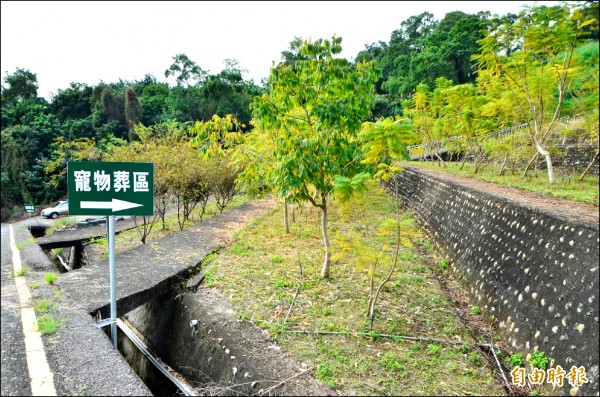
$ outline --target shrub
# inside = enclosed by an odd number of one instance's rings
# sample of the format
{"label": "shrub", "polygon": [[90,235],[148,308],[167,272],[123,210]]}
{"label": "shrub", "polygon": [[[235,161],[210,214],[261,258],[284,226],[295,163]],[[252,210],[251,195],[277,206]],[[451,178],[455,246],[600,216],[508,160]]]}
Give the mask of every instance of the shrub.
{"label": "shrub", "polygon": [[524,362],[523,358],[522,358],[521,354],[517,353],[515,353],[507,359],[507,363],[508,363],[510,367],[514,367],[521,366]]}
{"label": "shrub", "polygon": [[547,368],[549,360],[545,356],[545,352],[535,351],[529,361],[532,367],[536,368],[545,369]]}

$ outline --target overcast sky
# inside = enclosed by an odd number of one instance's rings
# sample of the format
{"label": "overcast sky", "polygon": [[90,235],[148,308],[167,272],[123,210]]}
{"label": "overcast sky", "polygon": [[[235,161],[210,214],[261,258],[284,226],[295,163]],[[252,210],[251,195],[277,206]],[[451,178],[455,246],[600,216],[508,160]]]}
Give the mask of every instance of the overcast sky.
{"label": "overcast sky", "polygon": [[[96,85],[100,82],[117,82],[119,78],[130,81],[142,79],[146,74],[152,74],[160,81],[167,81],[163,73],[172,63],[174,54],[183,53],[209,73],[219,73],[223,68],[223,61],[228,58],[236,59],[247,73],[244,77],[260,84],[261,78],[268,76],[273,61],[278,62],[291,41],[297,36],[307,39],[330,38],[333,34],[342,38],[343,58],[353,59],[366,45],[380,41],[389,42],[392,31],[399,28],[401,21],[428,10],[440,21],[447,12],[458,10],[469,13],[488,10],[493,14],[519,13],[523,4],[536,4],[532,1],[401,1],[267,2],[203,1],[91,2],[1,1],[1,77],[14,73],[18,66],[37,74],[39,86],[38,95],[47,98],[75,82]],[[559,1],[544,1],[537,4],[559,4]]]}

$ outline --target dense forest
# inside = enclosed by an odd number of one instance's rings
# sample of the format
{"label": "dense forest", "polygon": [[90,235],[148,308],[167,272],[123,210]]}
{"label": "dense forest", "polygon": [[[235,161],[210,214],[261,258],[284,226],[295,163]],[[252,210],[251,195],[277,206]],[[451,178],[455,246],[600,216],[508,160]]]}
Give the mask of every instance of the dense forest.
{"label": "dense forest", "polygon": [[[389,119],[396,134],[411,134],[401,144],[433,142],[460,134],[463,152],[492,154],[512,161],[534,155],[546,158],[551,169],[551,125],[561,117],[585,114],[587,128],[577,137],[598,144],[598,1],[587,1],[552,7],[539,6],[498,17],[485,12],[470,14],[455,10],[438,21],[428,12],[408,18],[391,33],[389,42],[370,43],[350,61],[329,64],[339,75],[358,76],[352,83],[361,90],[361,110],[352,114],[354,124],[350,125],[346,117],[329,126],[357,132],[356,123],[370,122],[372,126],[386,126]],[[343,43],[340,37],[308,43],[296,36],[282,52],[280,63],[260,85],[243,80],[243,67],[233,59],[226,61],[224,69],[216,74],[210,74],[183,53],[175,54],[171,65],[166,65],[164,78],[174,77],[177,84],[171,85],[152,75],[133,81],[106,82],[95,86],[74,82],[57,92],[49,101],[39,96],[36,72],[21,67],[3,77],[1,96],[1,204],[3,221],[19,211],[24,203],[46,204],[66,195],[64,168],[68,160],[133,159],[136,146],[148,152],[151,145],[191,143],[202,149],[201,137],[211,137],[209,129],[220,128],[248,135],[255,129],[269,130],[297,128],[284,123],[263,124],[259,129],[255,120],[268,120],[269,113],[289,105],[285,100],[275,100],[282,81],[294,85],[293,73],[303,70],[326,53],[338,59]],[[491,132],[522,123],[535,124],[526,138],[525,150],[517,154],[506,141],[484,142],[478,138]],[[341,104],[328,103],[321,114],[326,125]],[[309,86],[296,85],[308,92],[296,105],[301,109],[311,99]],[[341,85],[332,95],[354,96]],[[253,149],[265,152],[271,143],[264,142]],[[309,109],[315,110],[325,106],[317,101]],[[262,179],[246,171],[247,179]],[[162,153],[177,155],[173,151],[162,148]],[[195,153],[182,148],[178,153]]]}

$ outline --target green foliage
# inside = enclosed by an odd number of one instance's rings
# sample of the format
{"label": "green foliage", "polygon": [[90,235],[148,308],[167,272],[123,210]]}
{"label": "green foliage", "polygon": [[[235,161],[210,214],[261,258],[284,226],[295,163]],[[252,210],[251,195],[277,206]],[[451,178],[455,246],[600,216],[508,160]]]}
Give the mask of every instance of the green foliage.
{"label": "green foliage", "polygon": [[518,353],[516,353],[508,357],[506,361],[510,368],[511,368],[523,365],[525,361],[524,361],[522,356]]}
{"label": "green foliage", "polygon": [[449,267],[449,263],[447,259],[442,259],[438,264],[439,269],[444,273],[448,271]]}
{"label": "green foliage", "polygon": [[406,372],[406,367],[398,361],[398,358],[392,353],[386,353],[379,359],[379,363],[389,370],[395,372],[402,374]]}
{"label": "green foliage", "polygon": [[38,84],[37,79],[37,75],[26,69],[17,68],[13,74],[6,72],[6,76],[2,80],[2,95],[1,95],[3,106],[25,100],[35,98],[37,95]]}
{"label": "green foliage", "polygon": [[473,57],[477,63],[479,76],[478,80],[481,87],[495,104],[494,108],[500,110],[499,119],[503,114],[508,120],[512,115],[518,123],[527,122],[529,126],[526,130],[538,153],[546,160],[549,183],[554,183],[554,176],[548,139],[553,125],[558,122],[568,93],[572,93],[569,87],[573,84],[582,67],[577,64],[576,47],[584,42],[585,32],[582,28],[593,23],[591,19],[585,20],[580,13],[571,13],[570,5],[562,4],[553,7],[537,6],[525,8],[514,21],[496,22],[491,26],[487,36],[480,41],[481,53]]}
{"label": "green foliage", "polygon": [[50,311],[52,307],[50,302],[48,300],[42,299],[40,300],[36,300],[33,305],[37,312],[42,313],[46,313]]}
{"label": "green foliage", "polygon": [[337,198],[340,203],[344,203],[350,200],[355,195],[364,192],[366,188],[364,184],[366,180],[370,178],[371,175],[363,172],[356,175],[350,178],[337,175],[334,176],[334,187]]}
{"label": "green foliage", "polygon": [[46,229],[45,236],[49,236],[53,234],[58,230],[69,226],[75,225],[78,221],[76,217],[65,217],[67,218],[62,218],[55,221],[51,226]]}
{"label": "green foliage", "polygon": [[54,284],[57,280],[57,276],[55,273],[51,272],[45,272],[44,275],[45,281],[50,285],[54,285]]}
{"label": "green foliage", "polygon": [[49,335],[55,333],[65,320],[56,318],[50,314],[46,314],[37,318],[38,325],[38,329],[41,334]]}
{"label": "green foliage", "polygon": [[375,178],[381,180],[386,181],[401,170],[395,161],[399,160],[408,159],[408,154],[406,145],[411,144],[416,142],[415,127],[408,119],[395,118],[389,117],[390,118],[381,119],[374,123],[365,123],[359,137],[362,143],[365,152],[362,164],[373,164],[376,169]]}
{"label": "green foliage", "polygon": [[[415,132],[423,143],[434,143],[436,138],[454,146],[454,150],[475,152],[478,159],[493,158],[511,164],[532,154],[531,135],[525,146],[518,142],[486,142],[483,133],[523,122],[528,114],[525,96],[531,98],[543,131],[549,130],[557,105],[562,103],[561,115],[585,113],[585,132],[575,136],[581,141],[598,143],[598,37],[597,4],[589,3],[536,7],[524,10],[519,16],[511,14],[496,19],[484,11],[473,15],[453,11],[437,22],[429,11],[408,18],[392,33],[389,41],[367,44],[352,63],[340,58],[341,39],[305,41],[296,36],[266,82],[272,87],[260,87],[243,79],[244,70],[235,59],[227,59],[221,72],[210,74],[183,53],[176,54],[164,75],[176,85],[159,81],[149,73],[139,80],[103,83],[93,86],[75,82],[55,93],[49,102],[37,95],[37,74],[21,67],[4,76],[2,90],[2,161],[0,199],[3,220],[17,214],[13,209],[30,200],[38,204],[50,203],[66,195],[64,171],[68,159],[104,160],[117,147],[139,139],[137,127],[163,129],[165,124],[177,122],[184,126],[233,115],[240,122],[238,132],[244,132],[243,149],[231,154],[237,170],[241,172],[238,186],[254,197],[271,190],[291,203],[326,191],[310,182],[306,190],[293,181],[320,170],[319,158],[326,159],[324,186],[330,186],[336,174],[348,179],[364,171],[383,178],[395,171],[396,164],[384,158],[398,149],[392,141],[381,147],[387,137],[396,138],[391,132],[382,130],[376,138],[357,141],[356,125],[370,119],[374,126],[401,120],[403,130]],[[265,115],[281,114],[281,124],[265,125]],[[542,147],[552,152],[555,142],[541,134]],[[350,171],[349,162],[360,163],[365,149],[367,162]],[[341,167],[332,168],[327,159],[341,157]],[[314,133],[330,144],[327,148],[309,137]],[[346,139],[347,145],[336,149],[339,139]],[[269,104],[260,100],[268,90]],[[310,151],[312,160],[298,154]],[[459,134],[462,139],[449,141],[449,137]],[[289,147],[290,136],[299,138]],[[307,192],[293,195],[299,187]],[[258,127],[252,130],[251,117]],[[383,147],[383,153],[370,153]]]}
{"label": "green foliage", "polygon": [[545,357],[545,353],[540,351],[535,351],[529,360],[530,365],[535,368],[546,369],[549,363],[549,359]]}
{"label": "green foliage", "polygon": [[479,353],[477,351],[473,351],[473,352],[469,354],[469,359],[476,365],[481,365],[481,357]]}
{"label": "green foliage", "polygon": [[481,314],[481,310],[479,306],[476,305],[471,308],[471,313],[476,314]]}
{"label": "green foliage", "polygon": [[11,270],[11,273],[12,271],[14,277],[23,277],[29,273],[30,269],[28,266],[23,266],[17,271]]}
{"label": "green foliage", "polygon": [[326,364],[319,364],[318,368],[317,369],[316,378],[323,381],[330,387],[334,387],[335,383],[333,378],[334,374],[334,371]]}
{"label": "green foliage", "polygon": [[[273,168],[275,192],[296,201],[309,201],[314,204],[322,205],[322,200],[332,192],[335,175],[352,177],[362,170],[358,161],[359,147],[356,137],[363,119],[369,116],[372,99],[372,83],[376,77],[373,64],[359,64],[354,71],[346,59],[333,57],[341,52],[341,38],[334,37],[330,40],[304,41],[299,53],[304,59],[291,65],[283,64],[271,71],[269,93],[255,99],[253,110],[255,126],[266,134],[273,134],[276,145]],[[314,200],[315,195],[319,197],[319,201]]]}
{"label": "green foliage", "polygon": [[427,344],[430,354],[434,355],[438,355],[442,350],[442,348],[440,345],[432,344]]}
{"label": "green foliage", "polygon": [[204,70],[193,61],[184,53],[178,53],[173,58],[173,63],[164,73],[166,77],[174,76],[176,79],[177,85],[192,85],[200,83],[203,81],[207,74]]}
{"label": "green foliage", "polygon": [[[327,226],[327,198],[332,194],[336,177],[350,178],[362,171],[364,167],[359,163],[360,149],[356,137],[363,119],[369,115],[372,101],[372,87],[376,74],[373,64],[359,64],[354,69],[346,59],[333,57],[341,52],[341,38],[334,37],[330,40],[304,41],[299,50],[299,60],[291,64],[282,64],[271,70],[269,93],[255,98],[253,106],[254,125],[257,131],[245,145],[234,118],[228,116],[223,119],[215,116],[210,122],[196,123],[191,131],[195,136],[192,142],[200,147],[200,152],[206,156],[223,155],[227,148],[236,148],[238,165],[241,152],[252,160],[243,163],[248,167],[240,176],[254,191],[260,190],[256,178],[262,178],[262,184],[291,202],[308,201],[323,212],[323,233],[325,249],[325,259],[321,275],[324,279],[329,277],[330,256]],[[272,154],[268,158],[262,155],[268,147]]]}

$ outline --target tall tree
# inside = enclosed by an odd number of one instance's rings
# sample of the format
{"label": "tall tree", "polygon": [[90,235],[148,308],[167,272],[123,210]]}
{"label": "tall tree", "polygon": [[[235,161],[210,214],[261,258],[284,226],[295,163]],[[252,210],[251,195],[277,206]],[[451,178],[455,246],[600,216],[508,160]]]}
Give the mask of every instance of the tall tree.
{"label": "tall tree", "polygon": [[186,54],[178,53],[173,58],[173,63],[164,73],[166,77],[174,76],[178,86],[185,86],[202,84],[207,74],[202,68],[189,58]]}
{"label": "tall tree", "polygon": [[38,88],[37,75],[26,69],[18,68],[13,74],[9,74],[6,71],[6,76],[3,78],[1,88],[1,98],[3,105],[34,98],[36,97]]}
{"label": "tall tree", "polygon": [[49,109],[54,114],[63,122],[69,119],[83,119],[91,115],[91,106],[90,99],[92,95],[93,89],[92,87],[82,83],[71,83],[69,87],[65,89],[59,89],[57,94],[52,99]]}
{"label": "tall tree", "polygon": [[327,279],[330,275],[331,255],[328,231],[328,198],[332,194],[335,175],[354,176],[365,166],[360,163],[360,148],[357,135],[361,128],[362,121],[369,117],[373,102],[373,85],[378,77],[373,63],[359,63],[354,70],[345,58],[335,58],[342,51],[341,38],[333,36],[331,40],[304,41],[299,53],[304,59],[291,65],[281,63],[271,70],[269,92],[255,99],[253,110],[255,125],[266,133],[278,131],[273,169],[275,191],[283,197],[289,197],[296,201],[307,201],[320,210],[322,215],[321,228],[325,250],[325,256],[320,277]]}
{"label": "tall tree", "polygon": [[[594,20],[582,18],[582,14],[576,13],[572,14],[568,5],[550,7],[542,6],[527,8],[519,14],[519,18],[511,25],[506,23],[492,27],[487,37],[481,40],[481,53],[475,56],[480,75],[479,86],[489,93],[512,103],[512,111],[519,116],[521,122],[527,122],[527,129],[533,145],[539,154],[545,158],[549,182],[554,184],[554,173],[548,142],[553,127],[559,121],[567,92],[577,69],[574,54],[576,48],[584,39],[584,27],[592,24]],[[507,56],[504,49],[515,47],[518,42],[520,49]]]}
{"label": "tall tree", "polygon": [[128,87],[125,93],[125,117],[129,133],[129,141],[133,141],[134,137],[134,129],[135,125],[139,123],[142,117],[142,108],[137,96],[133,88]]}

